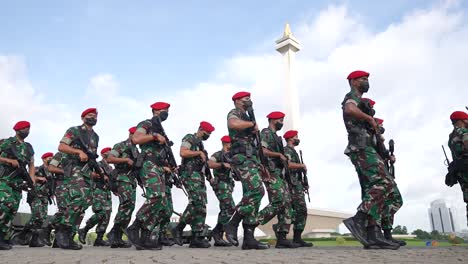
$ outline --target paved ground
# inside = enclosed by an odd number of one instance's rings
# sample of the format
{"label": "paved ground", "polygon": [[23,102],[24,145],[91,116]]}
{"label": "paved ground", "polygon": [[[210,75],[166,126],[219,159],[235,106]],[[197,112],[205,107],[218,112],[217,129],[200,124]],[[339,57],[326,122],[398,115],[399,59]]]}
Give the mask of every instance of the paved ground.
{"label": "paved ground", "polygon": [[365,250],[358,247],[325,247],[284,250],[271,249],[263,251],[244,251],[239,248],[214,248],[199,250],[175,246],[171,248],[165,248],[161,251],[137,251],[133,249],[116,249],[87,247],[79,251],[54,250],[50,248],[39,248],[17,247],[9,251],[0,251],[0,263],[113,263],[181,263],[185,264],[192,263],[208,264],[213,263],[221,264],[246,263],[266,264],[277,263],[369,263],[438,263],[468,263],[468,247],[407,248],[403,248],[397,251]]}

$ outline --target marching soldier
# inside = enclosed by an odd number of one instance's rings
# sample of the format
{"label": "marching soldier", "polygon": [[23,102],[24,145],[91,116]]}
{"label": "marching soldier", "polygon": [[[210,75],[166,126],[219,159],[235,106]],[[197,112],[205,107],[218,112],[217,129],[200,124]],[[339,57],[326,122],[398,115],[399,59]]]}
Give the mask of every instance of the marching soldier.
{"label": "marching soldier", "polygon": [[299,145],[300,141],[298,137],[298,131],[294,130],[289,130],[282,136],[286,141],[286,145],[284,149],[285,155],[289,162],[288,167],[291,173],[291,185],[289,189],[291,190],[291,197],[293,213],[293,217],[294,233],[293,242],[300,247],[310,247],[314,245],[304,241],[301,236],[305,228],[307,217],[307,209],[304,192],[306,187],[301,176],[303,171],[307,171],[306,165],[302,164],[298,154],[295,148]]}
{"label": "marching soldier", "polygon": [[273,112],[267,115],[269,126],[261,131],[261,136],[263,151],[268,158],[268,168],[271,178],[265,184],[267,190],[270,203],[263,209],[259,213],[259,223],[263,225],[267,223],[277,215],[278,219],[278,224],[273,227],[277,238],[276,248],[296,248],[299,246],[286,239],[292,220],[292,212],[291,199],[288,180],[283,170],[287,170],[287,159],[282,151],[283,147],[282,139],[277,136],[276,132],[282,129],[285,114],[281,112]]}
{"label": "marching soldier", "polygon": [[241,180],[243,192],[243,198],[236,207],[237,209],[228,223],[225,227],[226,236],[229,242],[238,247],[237,233],[240,222],[243,221],[244,235],[244,241],[241,249],[266,249],[270,247],[256,240],[254,236],[254,231],[258,223],[257,216],[261,201],[264,194],[264,190],[260,173],[261,167],[259,157],[255,147],[255,135],[258,131],[258,127],[256,123],[251,121],[247,113],[247,109],[253,105],[250,99],[250,93],[246,92],[239,92],[232,96],[235,107],[228,114],[227,118],[229,135],[231,139],[231,152],[232,156],[231,163],[231,168],[236,176]]}
{"label": "marching soldier", "polygon": [[208,248],[212,245],[201,235],[204,229],[206,214],[207,195],[206,192],[205,178],[209,178],[206,172],[211,173],[207,165],[207,153],[204,148],[203,141],[207,140],[211,134],[215,129],[209,122],[201,121],[198,131],[194,134],[188,134],[182,139],[182,143],[180,149],[180,156],[182,157],[181,174],[181,178],[184,186],[188,194],[189,202],[185,210],[179,220],[179,223],[175,229],[175,242],[180,245],[182,244],[182,233],[185,226],[189,224],[192,230],[192,236],[189,247],[194,248]]}
{"label": "marching soldier", "polygon": [[[22,195],[23,181],[23,177],[29,177],[34,184],[35,179],[34,154],[34,150],[30,143],[24,141],[29,134],[30,130],[30,123],[26,121],[19,121],[13,128],[16,134],[12,137],[0,140],[0,223],[0,250],[10,250],[11,246],[8,241],[12,226],[13,219],[17,212]],[[24,171],[25,169],[23,165],[27,165],[29,171]],[[18,175],[23,173],[29,175]]]}
{"label": "marching soldier", "polygon": [[[60,223],[59,222],[66,208],[66,196],[67,190],[63,183],[64,179],[64,173],[62,165],[64,164],[64,153],[58,151],[52,158],[48,165],[48,169],[54,176],[54,193],[56,201],[57,207],[57,211],[54,215],[50,221],[49,225],[44,229],[44,243],[50,246],[50,238],[52,229],[56,230]],[[53,249],[58,247],[56,240],[54,240]],[[76,233],[76,224],[74,227]]]}
{"label": "marching soldier", "polygon": [[213,177],[210,183],[219,202],[220,211],[218,215],[217,223],[215,227],[212,231],[212,235],[215,242],[214,246],[224,247],[233,245],[231,243],[223,239],[224,227],[229,221],[235,210],[235,205],[232,194],[235,184],[231,172],[231,167],[229,162],[230,158],[228,157],[231,146],[231,138],[227,135],[221,138],[222,146],[222,150],[214,153],[211,157],[209,161],[210,168],[213,168]]}

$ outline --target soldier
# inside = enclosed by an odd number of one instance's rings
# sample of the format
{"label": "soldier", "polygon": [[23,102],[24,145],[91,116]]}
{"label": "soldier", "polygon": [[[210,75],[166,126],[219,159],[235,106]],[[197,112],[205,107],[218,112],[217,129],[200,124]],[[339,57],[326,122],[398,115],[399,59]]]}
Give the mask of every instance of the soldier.
{"label": "soldier", "polygon": [[276,132],[282,128],[285,114],[281,112],[272,112],[266,117],[268,118],[269,126],[261,131],[261,139],[264,154],[268,157],[268,168],[271,178],[265,184],[268,194],[269,200],[269,204],[259,212],[258,220],[261,225],[268,223],[274,216],[278,216],[278,224],[273,227],[277,238],[276,248],[296,248],[299,246],[286,239],[292,220],[292,213],[291,198],[288,183],[283,171],[287,165],[287,159],[282,151],[283,150],[282,139],[277,136]]}
{"label": "soldier", "polygon": [[78,250],[83,247],[73,240],[73,225],[79,225],[78,220],[81,214],[90,206],[92,197],[91,186],[91,182],[92,172],[89,160],[97,157],[97,150],[99,138],[93,129],[97,122],[97,112],[96,108],[89,108],[82,112],[81,116],[83,123],[82,125],[69,128],[61,140],[58,149],[61,152],[65,153],[66,164],[64,164],[64,186],[68,192],[66,196],[65,205],[66,208],[60,220],[60,224],[56,230],[56,238],[58,246],[63,249],[69,249]]}
{"label": "soldier", "polygon": [[[64,179],[64,173],[63,169],[62,164],[64,164],[64,153],[60,152],[57,152],[50,161],[48,166],[48,170],[53,173],[54,179],[54,193],[56,201],[57,207],[57,211],[54,215],[50,221],[49,225],[44,229],[44,243],[50,246],[50,236],[52,229],[56,229],[59,225],[59,222],[66,208],[66,197],[67,190],[63,183]],[[53,247],[57,248],[58,246],[55,239]],[[76,226],[73,227],[76,229]]]}
{"label": "soldier", "polygon": [[450,173],[452,173],[453,181],[449,183],[446,179],[446,184],[451,187],[458,181],[460,185],[463,194],[464,202],[466,203],[467,217],[468,222],[468,114],[464,112],[460,111],[454,111],[450,116],[454,129],[450,135],[448,145],[451,151],[453,160],[449,167]]}
{"label": "soldier", "polygon": [[30,143],[24,141],[29,134],[30,130],[30,123],[26,121],[19,121],[13,128],[16,132],[15,136],[1,140],[0,141],[0,228],[0,250],[10,250],[11,246],[8,241],[12,226],[13,219],[17,212],[22,195],[22,190],[23,180],[21,176],[16,173],[22,164],[27,164],[29,176],[34,183],[35,179],[34,150]]}
{"label": "soldier", "polygon": [[291,190],[291,200],[293,212],[294,235],[293,242],[300,247],[310,247],[314,244],[305,242],[301,237],[301,235],[304,231],[307,219],[307,209],[304,192],[305,188],[303,181],[302,172],[306,172],[307,168],[305,164],[302,164],[298,154],[294,148],[299,145],[300,141],[298,137],[298,131],[294,130],[288,130],[283,136],[286,141],[286,145],[284,149],[285,155],[289,162],[288,167],[291,173],[291,185],[289,189]]}
{"label": "soldier", "polygon": [[254,237],[254,231],[258,223],[257,215],[264,192],[260,171],[261,167],[258,155],[254,143],[255,139],[255,135],[258,131],[258,127],[256,123],[251,121],[249,117],[246,113],[247,109],[253,105],[250,99],[250,93],[246,92],[238,92],[232,98],[235,108],[230,111],[227,116],[229,135],[232,141],[231,154],[231,168],[234,174],[241,180],[243,192],[243,198],[236,207],[237,208],[229,222],[225,227],[226,236],[229,242],[238,247],[237,233],[240,222],[243,221],[244,235],[244,239],[242,249],[267,249],[269,246],[258,241]]}
{"label": "soldier", "polygon": [[112,210],[112,202],[111,191],[109,187],[109,178],[112,172],[112,169],[107,161],[108,155],[111,150],[110,146],[101,150],[102,159],[99,163],[100,167],[103,168],[105,178],[103,180],[96,174],[92,181],[92,209],[94,213],[88,220],[84,228],[78,231],[79,239],[82,244],[86,244],[86,235],[89,230],[96,225],[96,232],[97,236],[93,246],[110,246],[108,241],[103,240],[103,237],[108,226]]}
{"label": "soldier", "polygon": [[53,182],[52,176],[47,168],[49,163],[53,156],[53,153],[49,152],[43,154],[41,158],[43,162],[42,166],[37,167],[36,170],[35,194],[34,196],[30,193],[28,193],[28,201],[30,201],[31,213],[31,217],[29,221],[25,226],[25,230],[28,225],[32,230],[33,234],[29,243],[29,247],[42,247],[45,245],[41,235],[42,231],[41,230],[43,225],[47,219],[47,215],[49,200],[52,204],[52,186],[49,185],[54,183]]}
{"label": "soldier", "polygon": [[366,248],[379,249],[398,249],[399,245],[385,239],[382,233],[382,216],[384,208],[384,201],[388,199],[390,194],[396,185],[385,166],[382,157],[378,154],[374,143],[376,140],[375,136],[380,134],[377,124],[372,116],[361,111],[358,106],[361,102],[362,95],[368,91],[369,87],[368,77],[369,73],[362,71],[354,71],[347,78],[351,88],[351,92],[347,93],[342,103],[343,114],[343,118],[348,134],[348,145],[344,153],[350,157],[351,161],[355,167],[359,177],[362,190],[362,201],[358,208],[356,215],[345,220],[344,223],[351,232]]}
{"label": "soldier", "polygon": [[185,226],[189,224],[192,230],[192,236],[189,247],[192,248],[209,248],[211,245],[202,235],[204,228],[206,216],[206,209],[207,199],[205,179],[209,177],[205,171],[210,169],[206,167],[207,161],[207,153],[204,148],[202,141],[206,141],[215,129],[209,122],[201,121],[198,130],[195,134],[188,134],[182,139],[182,143],[180,149],[180,156],[182,157],[181,172],[181,178],[184,186],[188,193],[189,202],[185,210],[179,220],[179,224],[175,227],[174,234],[174,239],[177,244],[182,245],[182,233]]}
{"label": "soldier", "polygon": [[210,168],[213,168],[213,177],[210,183],[219,202],[220,211],[218,215],[217,224],[212,231],[212,235],[215,241],[214,246],[224,247],[233,245],[231,243],[223,239],[224,227],[229,221],[235,210],[235,205],[232,194],[235,185],[234,180],[231,174],[231,167],[229,163],[230,158],[228,157],[231,146],[231,138],[227,135],[221,138],[222,146],[222,150],[214,153],[211,157],[209,161]]}
{"label": "soldier", "polygon": [[132,225],[127,228],[127,235],[131,242],[135,245],[137,249],[161,249],[161,245],[159,242],[153,243],[150,238],[151,234],[156,226],[160,226],[161,220],[171,216],[172,212],[169,212],[166,194],[165,193],[165,183],[164,174],[166,169],[163,163],[164,158],[161,154],[166,143],[166,138],[161,133],[160,129],[161,123],[167,120],[170,104],[163,102],[157,102],[151,105],[153,118],[142,121],[137,125],[137,129],[132,138],[132,142],[139,145],[143,156],[143,164],[138,177],[142,179],[145,189],[145,195],[146,201],[138,211],[135,220]]}
{"label": "soldier", "polygon": [[122,240],[123,231],[127,228],[130,222],[132,214],[135,208],[136,196],[136,185],[135,173],[139,173],[139,170],[136,170],[134,166],[137,160],[139,153],[138,149],[132,141],[132,138],[137,129],[136,127],[129,128],[129,137],[125,141],[115,144],[108,157],[109,163],[115,164],[115,178],[112,179],[112,190],[119,198],[119,206],[114,221],[114,226],[108,234],[108,237],[111,243],[111,248],[127,248],[131,247],[131,244]]}

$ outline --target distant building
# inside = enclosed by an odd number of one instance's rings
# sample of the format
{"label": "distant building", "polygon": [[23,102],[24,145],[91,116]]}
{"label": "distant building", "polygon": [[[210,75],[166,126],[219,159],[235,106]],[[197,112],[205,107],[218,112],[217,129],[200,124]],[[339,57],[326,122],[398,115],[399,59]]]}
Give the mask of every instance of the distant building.
{"label": "distant building", "polygon": [[431,226],[432,231],[437,231],[441,233],[452,233],[457,231],[456,224],[455,224],[453,211],[447,207],[445,200],[439,199],[431,202],[431,206],[428,210],[429,219]]}

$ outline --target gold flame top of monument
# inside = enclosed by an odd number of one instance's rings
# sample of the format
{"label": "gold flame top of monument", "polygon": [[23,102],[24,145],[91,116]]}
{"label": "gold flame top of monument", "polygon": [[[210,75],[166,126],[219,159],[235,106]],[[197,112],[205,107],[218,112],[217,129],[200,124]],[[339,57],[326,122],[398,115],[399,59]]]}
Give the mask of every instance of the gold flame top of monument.
{"label": "gold flame top of monument", "polygon": [[286,23],[283,35],[283,37],[291,37],[292,35],[292,34],[289,23]]}

